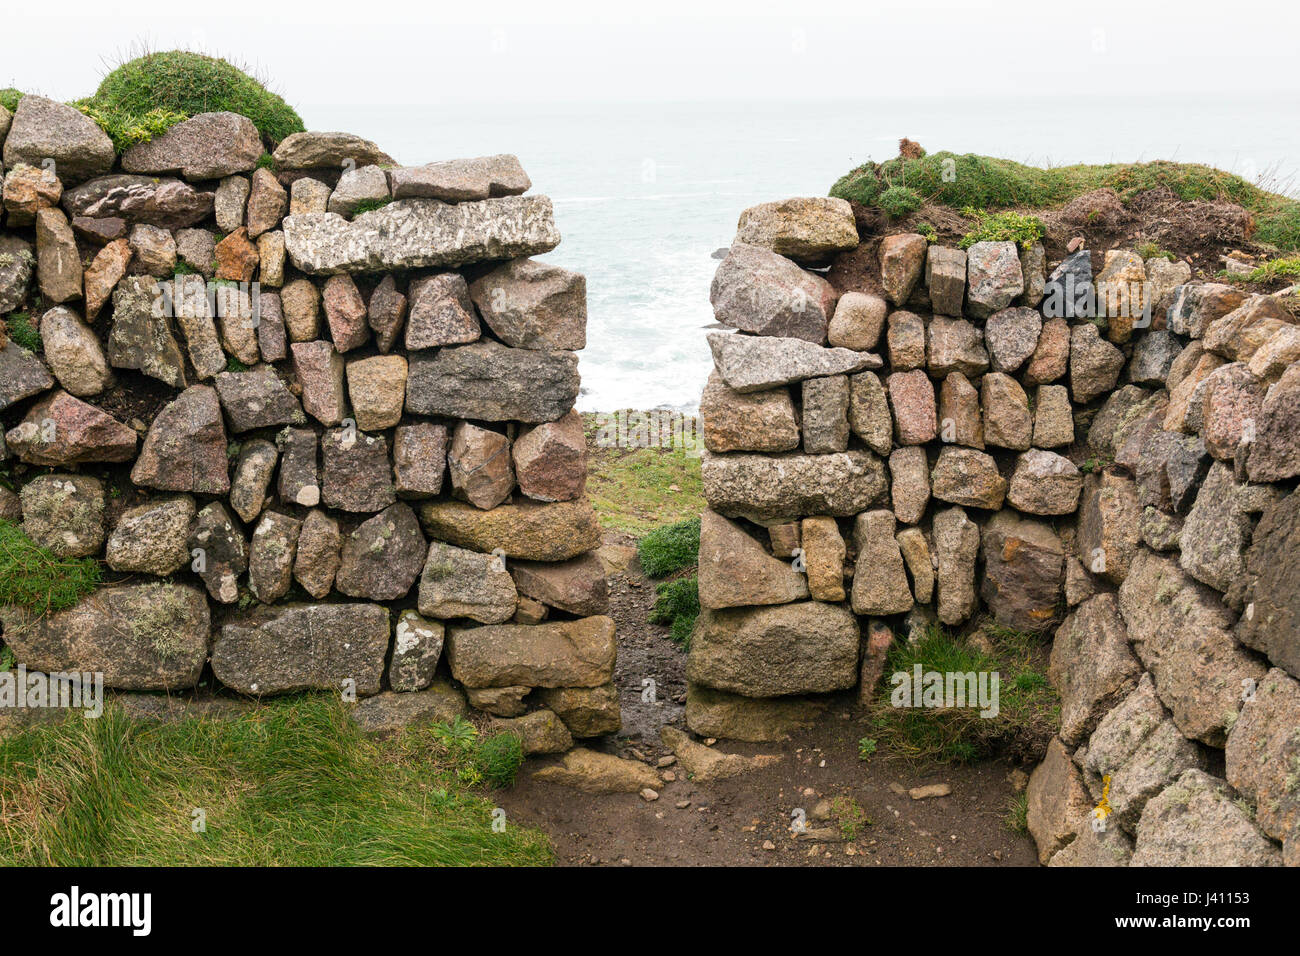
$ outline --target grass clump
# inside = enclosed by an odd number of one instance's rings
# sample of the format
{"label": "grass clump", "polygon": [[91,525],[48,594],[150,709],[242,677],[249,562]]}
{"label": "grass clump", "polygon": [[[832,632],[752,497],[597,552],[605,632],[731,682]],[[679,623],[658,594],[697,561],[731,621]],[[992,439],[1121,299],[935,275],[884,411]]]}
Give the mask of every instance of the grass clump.
{"label": "grass clump", "polygon": [[35,543],[18,524],[0,518],[0,604],[17,607],[37,615],[68,608],[97,587],[101,577],[101,566],[91,558],[61,558]]}
{"label": "grass clump", "polygon": [[[621,437],[612,415],[587,413],[583,416],[587,439],[588,467],[588,495],[603,527],[639,535],[670,522],[698,515],[705,507],[702,490],[698,432],[690,416],[680,417],[678,431],[667,442],[661,434],[657,443],[632,440],[639,425],[646,425],[649,415],[639,412],[619,412],[624,424]],[[628,438],[629,448],[618,445],[622,437]]]}
{"label": "grass clump", "polygon": [[0,89],[0,105],[11,113],[16,112],[19,100],[23,97],[23,92],[11,87]]}
{"label": "grass clump", "polygon": [[1028,249],[1041,239],[1044,233],[1044,226],[1037,217],[1022,215],[1011,210],[989,215],[980,210],[968,210],[976,221],[976,227],[965,234],[959,242],[959,248],[968,249],[975,243],[985,241],[1012,241],[1024,249]]}
{"label": "grass clump", "polygon": [[656,584],[656,601],[648,617],[649,623],[670,625],[670,639],[684,650],[689,650],[691,634],[701,609],[698,592],[698,578],[693,575]]}
{"label": "grass clump", "polygon": [[[274,700],[232,719],[188,718],[172,723],[131,719],[111,702],[99,720],[71,714],[61,722],[32,728],[0,742],[0,862],[7,865],[308,866],[369,865],[467,866],[472,865],[539,865],[551,862],[549,842],[541,832],[508,824],[501,833],[492,829],[493,804],[461,782],[462,771],[476,766],[476,750],[447,745],[432,726],[413,726],[381,740],[364,736],[336,695],[305,695]],[[492,744],[494,766],[506,766],[507,745]]]}
{"label": "grass clump", "polygon": [[1231,201],[1253,213],[1257,228],[1254,239],[1287,250],[1300,249],[1300,201],[1262,189],[1233,174],[1204,165],[1164,161],[1126,164],[1081,164],[1044,169],[994,157],[941,151],[917,157],[897,157],[882,163],[867,162],[841,177],[830,189],[830,195],[876,207],[890,183],[904,183],[925,201],[958,209],[1056,208],[1087,192],[1103,188],[1113,188],[1122,200],[1152,189],[1166,188],[1183,201]]}
{"label": "grass clump", "polygon": [[391,198],[383,198],[379,199],[364,199],[359,202],[353,213],[353,218],[385,207],[393,201]]}
{"label": "grass clump", "polygon": [[651,578],[661,578],[697,564],[701,523],[697,516],[653,530],[639,540],[637,548],[643,571]]}
{"label": "grass clump", "polygon": [[5,320],[6,331],[9,338],[28,351],[36,354],[42,350],[43,344],[39,331],[33,322],[29,313],[23,312],[16,312],[9,315]]}
{"label": "grass clump", "polygon": [[492,787],[500,789],[507,788],[513,785],[516,775],[524,760],[523,742],[518,735],[511,733],[500,733],[486,738],[479,738],[475,746],[474,755],[476,766],[485,783]]}
{"label": "grass clump", "polygon": [[1254,268],[1251,272],[1244,274],[1220,273],[1221,276],[1230,281],[1250,283],[1269,283],[1280,280],[1292,281],[1300,279],[1300,256],[1272,259]]}
{"label": "grass clump", "polygon": [[1045,675],[1046,651],[1039,638],[987,623],[970,639],[961,639],[935,624],[916,643],[900,642],[892,648],[887,659],[886,676],[903,672],[910,685],[916,664],[922,671],[959,674],[999,672],[998,714],[982,718],[980,706],[950,707],[893,706],[891,698],[897,685],[886,679],[876,703],[873,724],[880,743],[899,756],[949,763],[963,763],[1000,754],[1040,759],[1059,724],[1060,701]]}
{"label": "grass clump", "polygon": [[1020,835],[1028,835],[1027,815],[1028,811],[1028,800],[1027,791],[1022,791],[1011,799],[1004,821],[1004,826],[1013,833]]}
{"label": "grass clump", "polygon": [[149,53],[124,63],[105,76],[94,95],[73,103],[103,128],[119,151],[157,136],[182,120],[204,112],[231,111],[248,117],[265,139],[276,144],[291,134],[306,129],[299,115],[279,96],[268,90],[262,82],[225,60],[193,52],[176,50]]}
{"label": "grass clump", "polygon": [[890,218],[901,218],[919,209],[922,204],[920,196],[911,188],[904,186],[891,186],[883,191],[878,197],[877,204]]}

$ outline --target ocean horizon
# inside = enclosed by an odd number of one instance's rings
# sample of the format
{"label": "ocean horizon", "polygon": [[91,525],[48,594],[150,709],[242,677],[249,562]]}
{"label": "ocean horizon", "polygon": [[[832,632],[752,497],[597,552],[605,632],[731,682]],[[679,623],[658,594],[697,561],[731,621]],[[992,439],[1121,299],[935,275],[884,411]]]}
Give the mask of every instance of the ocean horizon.
{"label": "ocean horizon", "polygon": [[518,155],[533,182],[533,191],[551,196],[563,242],[545,260],[586,274],[588,287],[588,343],[580,358],[582,388],[577,407],[582,411],[658,408],[693,412],[712,363],[704,334],[713,321],[708,289],[717,263],[711,253],[731,243],[738,217],[749,206],[792,196],[825,195],[836,178],[862,162],[892,158],[903,135],[930,149],[989,154],[1041,166],[1165,159],[1214,165],[1276,191],[1294,194],[1300,168],[1300,108],[1293,99],[1188,96],[1171,97],[977,97],[748,102],[743,100],[557,104],[488,103],[458,106],[302,104],[299,109],[310,128],[348,130],[372,139],[402,163],[507,152]]}

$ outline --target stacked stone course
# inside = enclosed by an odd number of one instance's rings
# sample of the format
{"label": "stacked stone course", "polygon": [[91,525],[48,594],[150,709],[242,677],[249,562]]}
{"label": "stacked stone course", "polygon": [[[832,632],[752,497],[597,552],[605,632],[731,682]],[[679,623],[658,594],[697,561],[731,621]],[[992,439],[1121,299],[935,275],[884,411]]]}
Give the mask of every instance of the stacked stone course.
{"label": "stacked stone course", "polygon": [[318,688],[360,697],[356,717],[371,730],[480,708],[523,736],[527,751],[557,750],[620,727],[618,696],[612,686],[615,643],[594,513],[585,497],[585,440],[574,404],[579,388],[576,351],[585,347],[586,301],[584,276],[535,259],[560,243],[549,198],[528,194],[531,182],[515,157],[504,155],[404,167],[363,138],[341,133],[298,132],[276,145],[270,164],[253,124],[232,112],[199,115],[118,156],[100,129],[74,108],[28,95],[12,117],[0,107],[4,216],[0,244],[0,312],[11,326],[25,314],[42,339],[39,355],[9,339],[0,350],[1,456],[20,487],[0,500],[4,516],[58,556],[102,558],[109,581],[69,609],[41,616],[14,606],[0,610],[4,641],[21,665],[44,671],[103,671],[107,686],[122,691],[187,691],[209,674],[221,686],[252,697]]}
{"label": "stacked stone course", "polygon": [[[836,199],[793,199],[749,208],[711,287],[716,319],[738,331],[709,333],[715,368],[701,400],[704,493],[699,584],[701,611],[689,653],[687,723],[699,735],[770,740],[812,723],[831,693],[855,689],[864,703],[875,699],[889,647],[936,623],[960,630],[987,618],[1052,642],[1050,679],[1062,698],[1061,729],[1029,783],[1029,824],[1044,863],[1055,865],[1300,864],[1300,361],[1300,326],[1281,298],[1193,278],[1188,264],[1122,250],[1075,250],[1049,264],[1042,245],[976,241],[966,250],[933,244],[918,234],[859,235],[850,204]],[[1095,823],[1104,792],[1113,813]]]}

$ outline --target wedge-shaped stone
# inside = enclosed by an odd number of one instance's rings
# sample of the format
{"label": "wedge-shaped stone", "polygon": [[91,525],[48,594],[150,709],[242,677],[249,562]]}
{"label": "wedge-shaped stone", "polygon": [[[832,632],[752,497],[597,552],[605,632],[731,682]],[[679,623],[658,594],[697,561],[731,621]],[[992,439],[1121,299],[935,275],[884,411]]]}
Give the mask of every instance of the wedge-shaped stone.
{"label": "wedge-shaped stone", "polygon": [[531,187],[531,182],[515,155],[501,154],[492,156],[449,160],[411,167],[394,167],[388,170],[394,198],[431,198],[453,203],[522,194]]}
{"label": "wedge-shaped stone", "polygon": [[515,259],[475,280],[469,287],[469,293],[483,319],[501,341],[510,346],[520,348],[578,350],[585,348],[587,316],[585,277],[579,273],[528,259]]}
{"label": "wedge-shaped stone", "polygon": [[708,608],[721,608],[781,604],[808,598],[809,594],[806,576],[796,571],[788,561],[783,561],[767,553],[761,544],[737,524],[711,510],[705,510],[701,516],[699,560],[699,592],[701,605]]}
{"label": "wedge-shaped stone", "polygon": [[784,336],[821,346],[826,340],[827,330],[838,296],[833,286],[819,275],[806,271],[790,260],[767,249],[737,241],[716,270],[711,286],[710,298],[717,321],[731,327],[763,336]]}
{"label": "wedge-shaped stone", "polygon": [[95,462],[129,462],[135,454],[137,436],[134,431],[98,409],[60,390],[30,406],[24,420],[4,435],[10,453],[30,464],[55,466]]}
{"label": "wedge-shaped stone", "polygon": [[707,336],[717,370],[726,385],[740,393],[758,392],[815,377],[843,374],[879,368],[884,364],[877,355],[840,348],[830,349],[797,338],[745,335],[715,332]]}
{"label": "wedge-shaped stone", "polygon": [[599,687],[612,681],[616,647],[614,622],[610,617],[597,616],[567,621],[532,625],[502,624],[471,628],[454,627],[448,628],[447,655],[453,676],[464,685],[471,688],[523,685],[534,687]]}
{"label": "wedge-shaped stone", "polygon": [[551,200],[544,196],[509,197],[450,205],[431,199],[399,200],[349,221],[334,213],[293,215],[284,220],[286,248],[293,265],[304,273],[354,273],[452,266],[474,262],[525,257],[552,251],[559,243],[560,235],[554,224]]}
{"label": "wedge-shaped stone", "polygon": [[1184,772],[1175,783],[1149,802],[1138,825],[1136,846],[1130,865],[1136,867],[1218,866],[1233,867],[1282,866],[1282,854],[1268,840],[1246,809],[1242,808],[1227,782],[1197,769]]}
{"label": "wedge-shaped stone", "polygon": [[1256,820],[1266,833],[1278,840],[1293,841],[1300,837],[1300,787],[1296,786],[1296,762],[1300,757],[1300,684],[1278,668],[1273,668],[1254,690],[1253,698],[1244,705],[1240,717],[1229,733],[1226,746],[1226,775],[1229,782],[1257,807]]}

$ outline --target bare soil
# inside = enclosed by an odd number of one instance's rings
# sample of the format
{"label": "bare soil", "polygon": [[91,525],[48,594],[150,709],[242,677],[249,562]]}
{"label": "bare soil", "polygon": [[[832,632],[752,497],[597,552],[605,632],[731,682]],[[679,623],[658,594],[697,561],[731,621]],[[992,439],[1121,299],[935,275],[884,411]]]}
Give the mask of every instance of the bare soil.
{"label": "bare soil", "polygon": [[[777,754],[778,763],[716,783],[693,782],[676,766],[666,768],[676,776],[652,803],[635,794],[591,795],[531,777],[534,771],[558,758],[528,759],[515,786],[497,797],[512,822],[539,827],[551,836],[560,865],[715,866],[1033,866],[1038,862],[1031,839],[1008,830],[1003,821],[1016,792],[1010,779],[1020,767],[1001,760],[963,766],[921,765],[878,754],[865,763],[858,758],[858,739],[869,734],[851,694],[836,699],[817,728],[784,742],[767,744],[717,742],[718,749],[746,755]],[[611,613],[618,626],[618,661],[615,677],[622,704],[623,730],[619,736],[586,744],[621,756],[647,760],[652,765],[669,753],[659,741],[659,728],[669,724],[684,728],[685,654],[668,639],[668,629],[645,620],[654,600],[654,586],[641,571],[629,536],[607,532],[604,553],[628,560],[625,570],[610,570]],[[864,818],[853,840],[846,839],[835,820],[817,819],[817,804],[847,796],[861,808]],[[951,796],[915,801],[906,794],[908,788],[942,782],[951,785]],[[812,834],[796,835],[791,826],[797,810],[803,810]],[[655,680],[657,703],[642,700],[643,680]]]}

